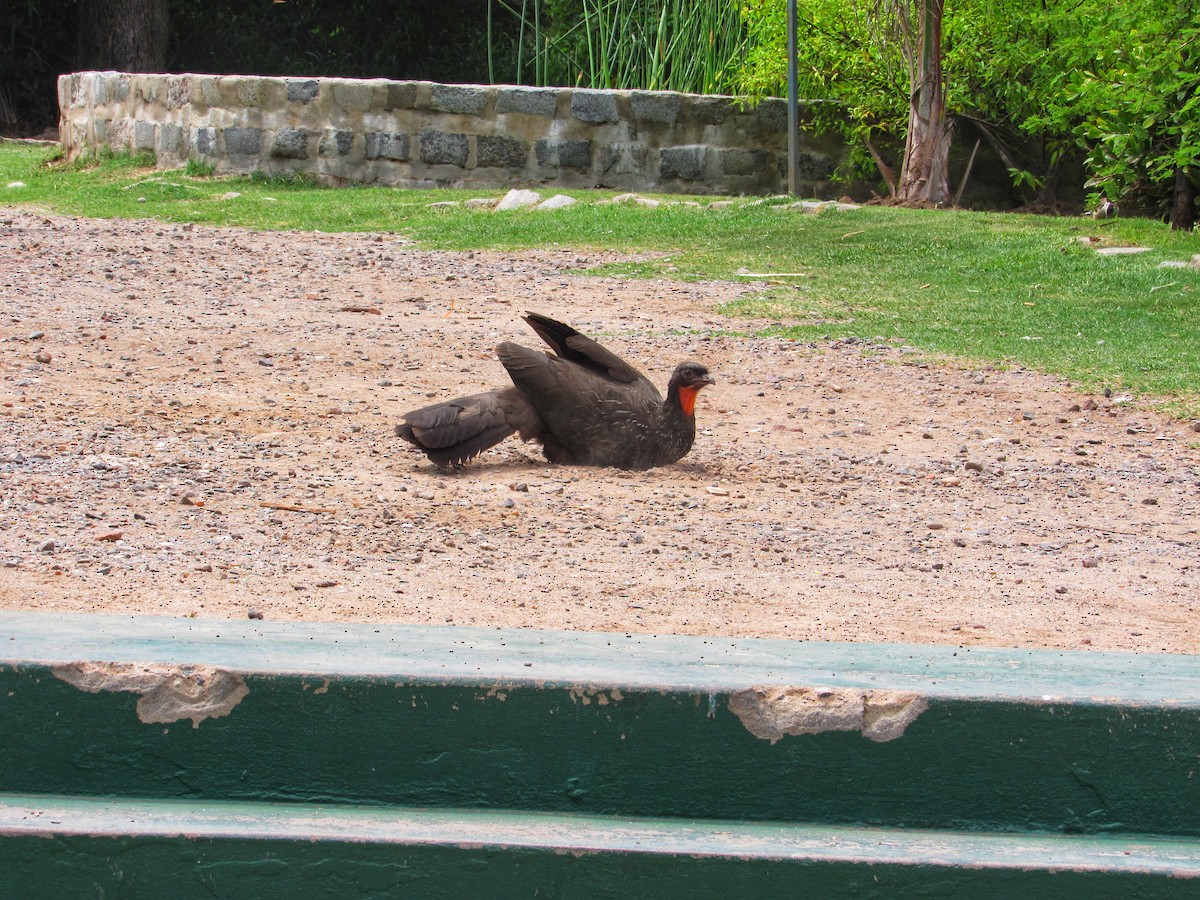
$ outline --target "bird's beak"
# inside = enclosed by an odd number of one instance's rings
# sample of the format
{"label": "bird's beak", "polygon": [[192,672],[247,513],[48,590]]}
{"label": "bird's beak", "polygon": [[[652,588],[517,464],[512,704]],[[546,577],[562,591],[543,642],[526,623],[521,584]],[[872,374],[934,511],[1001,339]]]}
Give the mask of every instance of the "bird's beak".
{"label": "bird's beak", "polygon": [[706,374],[700,380],[701,384],[706,385],[713,385],[716,383],[714,378],[710,375]]}

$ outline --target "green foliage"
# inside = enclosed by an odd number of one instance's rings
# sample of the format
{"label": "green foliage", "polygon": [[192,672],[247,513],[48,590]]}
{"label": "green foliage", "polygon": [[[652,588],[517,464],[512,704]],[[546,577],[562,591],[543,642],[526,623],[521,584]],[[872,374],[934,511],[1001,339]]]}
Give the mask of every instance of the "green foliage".
{"label": "green foliage", "polygon": [[1104,21],[1108,31],[1094,32],[1094,40],[1119,33],[1125,38],[1119,43],[1097,44],[1094,62],[1073,77],[1070,105],[1082,112],[1075,134],[1090,150],[1091,184],[1108,199],[1150,194],[1146,187],[1173,183],[1177,168],[1192,169],[1200,155],[1200,24],[1195,3],[1170,0],[1150,0],[1137,4],[1106,7]]}
{"label": "green foliage", "polygon": [[[949,109],[961,127],[974,127],[1004,160],[1016,188],[1026,196],[1051,190],[1064,162],[1077,147],[1084,151],[1093,188],[1112,199],[1129,198],[1152,204],[1161,200],[1178,167],[1191,168],[1200,156],[1200,5],[1194,0],[1150,0],[1130,5],[1102,0],[1043,0],[1035,5],[1015,0],[959,0],[947,4],[944,25],[943,68],[947,81]],[[880,0],[799,0],[799,84],[802,97],[836,101],[826,118],[860,148],[870,141],[902,139],[907,123],[909,85],[898,46],[876,18]],[[753,97],[780,93],[786,76],[786,0],[746,0],[743,10],[753,46],[737,84]],[[855,158],[861,172],[869,157],[861,151]]]}
{"label": "green foliage", "polygon": [[[869,0],[800,0],[797,5],[798,85],[802,99],[837,101],[841,109],[830,109],[830,125],[846,122],[847,134],[859,137],[876,132],[901,136],[908,117],[908,71],[898,47],[874,26],[874,3]],[[786,35],[787,29],[786,0],[744,0],[743,13],[752,41],[746,64],[736,79],[739,91],[753,97],[785,96],[787,67]]]}
{"label": "green foliage", "polygon": [[[925,353],[984,363],[1018,364],[1057,373],[1088,387],[1111,387],[1178,399],[1174,409],[1182,415],[1200,410],[1200,332],[1194,326],[1200,279],[1192,270],[1159,268],[1163,260],[1185,261],[1200,250],[1200,238],[1145,219],[1081,219],[867,207],[848,213],[799,214],[768,204],[740,204],[721,209],[667,204],[656,209],[582,203],[552,212],[527,210],[499,213],[429,207],[434,201],[466,199],[481,192],[326,188],[298,182],[205,177],[139,167],[134,157],[108,157],[83,168],[45,164],[45,151],[0,143],[0,185],[18,180],[27,186],[1,195],[0,200],[63,213],[282,229],[401,232],[426,247],[443,249],[600,248],[639,254],[639,261],[598,271],[606,276],[738,281],[741,271],[803,273],[805,278],[745,279],[746,291],[728,311],[774,322],[769,330],[801,339],[848,337],[910,345]],[[1078,241],[1087,235],[1110,245],[1139,244],[1153,249],[1141,255],[1103,258]],[[578,198],[593,201],[610,194],[576,191]]]}
{"label": "green foliage", "polygon": [[[728,93],[746,55],[748,40],[736,0],[521,0],[498,0],[497,6],[520,24],[516,51],[518,81],[542,85],[576,85],[594,88],[669,90],[709,94]],[[491,58],[500,59],[504,34],[492,40]],[[490,31],[499,18],[491,15],[488,22]]]}

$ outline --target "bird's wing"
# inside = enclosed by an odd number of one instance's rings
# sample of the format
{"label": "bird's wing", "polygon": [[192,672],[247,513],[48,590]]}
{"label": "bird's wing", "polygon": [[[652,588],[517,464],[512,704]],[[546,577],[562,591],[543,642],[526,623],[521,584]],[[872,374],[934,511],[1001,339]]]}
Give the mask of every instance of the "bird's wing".
{"label": "bird's wing", "polygon": [[624,384],[632,384],[639,381],[649,381],[640,371],[592,339],[581,334],[569,325],[535,313],[529,313],[523,318],[560,358],[581,366],[602,377]]}
{"label": "bird's wing", "polygon": [[536,411],[543,424],[548,457],[552,439],[560,449],[551,460],[587,464],[629,465],[627,460],[645,454],[644,446],[654,442],[653,428],[662,398],[653,384],[640,376],[632,383],[617,382],[607,375],[569,360],[506,342],[497,346],[497,353],[519,391]]}

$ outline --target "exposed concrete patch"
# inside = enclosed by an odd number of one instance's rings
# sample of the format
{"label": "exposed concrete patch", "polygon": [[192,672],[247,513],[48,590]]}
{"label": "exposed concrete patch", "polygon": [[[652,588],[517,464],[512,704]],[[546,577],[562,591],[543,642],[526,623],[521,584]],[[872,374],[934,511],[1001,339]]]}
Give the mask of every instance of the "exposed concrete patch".
{"label": "exposed concrete patch", "polygon": [[761,687],[737,692],[730,696],[729,708],[754,736],[775,742],[786,735],[814,734],[829,731],[859,731],[868,739],[879,742],[889,741],[902,736],[908,725],[927,709],[927,701],[917,693],[838,688]]}
{"label": "exposed concrete patch", "polygon": [[863,736],[876,742],[886,742],[902,736],[909,725],[928,709],[928,700],[913,692],[872,690],[865,692]]}
{"label": "exposed concrete patch", "polygon": [[611,702],[615,703],[620,702],[623,698],[621,691],[616,688],[609,689],[600,687],[576,685],[569,689],[569,696],[572,702],[586,706],[594,702],[601,706],[606,706]]}
{"label": "exposed concrete patch", "polygon": [[242,676],[210,667],[192,666],[141,665],[92,662],[79,662],[55,667],[52,671],[56,677],[86,692],[93,693],[104,691],[129,692],[141,695],[136,707],[139,720],[144,723],[169,723],[188,718],[196,729],[204,719],[225,717],[250,692]]}

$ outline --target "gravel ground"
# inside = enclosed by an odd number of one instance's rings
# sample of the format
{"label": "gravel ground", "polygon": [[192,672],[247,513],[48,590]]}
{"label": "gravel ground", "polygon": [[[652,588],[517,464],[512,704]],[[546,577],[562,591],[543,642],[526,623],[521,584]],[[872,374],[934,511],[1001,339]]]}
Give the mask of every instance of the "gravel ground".
{"label": "gravel ground", "polygon": [[[905,346],[723,338],[748,322],[723,318],[718,305],[756,286],[607,279],[576,274],[608,255],[575,249],[512,254],[423,252],[394,235],[287,234],[62,217],[0,209],[0,608],[318,620],[465,624],[809,639],[1197,652],[1199,433],[1120,398],[1089,397],[1052,378],[1027,371],[966,371],[924,364]],[[440,473],[391,433],[400,412],[506,381],[491,348],[504,338],[538,343],[519,318],[528,308],[569,321],[644,368],[660,385],[681,358],[704,361],[719,381],[699,397],[699,440],[684,462],[646,473],[551,466],[532,445],[506,442],[460,472]]]}

